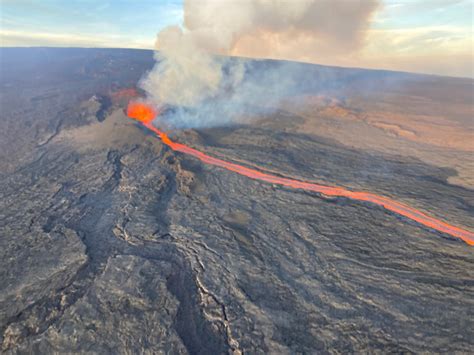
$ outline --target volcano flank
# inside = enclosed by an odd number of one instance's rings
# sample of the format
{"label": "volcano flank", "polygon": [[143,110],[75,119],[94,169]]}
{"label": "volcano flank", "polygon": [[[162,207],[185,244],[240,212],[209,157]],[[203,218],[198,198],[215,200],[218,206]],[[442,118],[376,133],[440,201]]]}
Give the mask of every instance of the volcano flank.
{"label": "volcano flank", "polygon": [[471,240],[474,230],[473,80],[383,71],[338,68],[298,63],[245,59],[246,75],[257,75],[283,64],[297,89],[277,101],[256,100],[236,113],[234,120],[209,120],[207,126],[180,126],[172,118],[185,111],[181,107],[155,107],[137,85],[154,64],[152,51],[112,49],[4,49],[0,49],[1,120],[0,191],[0,342],[3,353],[173,353],[186,354],[412,352],[470,352],[474,345],[474,258]]}

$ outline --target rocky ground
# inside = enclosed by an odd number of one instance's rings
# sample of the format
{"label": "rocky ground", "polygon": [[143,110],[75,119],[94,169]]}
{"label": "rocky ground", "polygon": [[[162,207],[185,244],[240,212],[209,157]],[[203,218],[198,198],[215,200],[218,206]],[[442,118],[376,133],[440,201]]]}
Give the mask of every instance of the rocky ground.
{"label": "rocky ground", "polygon": [[[369,204],[342,199],[327,199],[313,193],[288,189],[249,179],[171,151],[154,136],[125,117],[123,110],[129,98],[127,88],[134,87],[142,74],[154,64],[150,51],[65,49],[1,49],[0,230],[0,343],[4,353],[253,353],[470,352],[474,346],[474,259],[472,247]],[[414,156],[354,147],[300,128],[308,117],[286,107],[264,116],[254,123],[237,126],[172,132],[175,139],[219,157],[261,167],[277,173],[323,183],[379,193],[410,204],[457,225],[474,230],[474,190],[447,182],[457,170],[428,164]]]}

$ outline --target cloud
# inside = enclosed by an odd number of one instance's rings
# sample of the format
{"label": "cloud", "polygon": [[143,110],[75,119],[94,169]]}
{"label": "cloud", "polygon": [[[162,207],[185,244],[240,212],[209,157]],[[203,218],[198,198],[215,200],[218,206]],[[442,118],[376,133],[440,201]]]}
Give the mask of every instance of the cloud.
{"label": "cloud", "polygon": [[202,101],[216,96],[222,88],[223,70],[226,66],[226,80],[234,84],[241,80],[243,69],[237,65],[228,66],[224,61],[215,59],[212,55],[217,54],[288,59],[295,60],[319,61],[325,56],[340,55],[345,56],[359,48],[363,42],[371,17],[378,5],[377,1],[329,0],[300,0],[291,2],[279,0],[241,0],[237,1],[189,0],[184,3],[184,27],[174,26],[167,27],[158,34],[155,46],[161,51],[156,54],[158,63],[142,85],[156,102],[178,105],[193,106]]}
{"label": "cloud", "polygon": [[426,26],[426,27],[399,29],[371,30],[368,35],[368,44],[358,55],[357,61],[366,67],[410,71],[432,74],[474,77],[473,56],[474,40],[471,33],[463,27],[451,26]]}
{"label": "cloud", "polygon": [[[370,20],[378,6],[379,2],[374,0],[358,1],[348,0],[298,0],[294,2],[274,0],[243,0],[232,2],[208,0],[195,1],[187,0],[184,6],[184,26],[188,34],[194,37],[199,46],[209,52],[254,57],[264,54],[268,56],[278,56],[282,53],[293,53],[295,59],[301,57],[300,52],[319,51],[341,53],[346,53],[359,47],[370,24]],[[295,45],[295,42],[310,46],[310,48]]]}
{"label": "cloud", "polygon": [[19,47],[28,46],[46,46],[69,47],[84,47],[125,48],[151,48],[150,43],[153,42],[149,39],[125,38],[123,36],[105,35],[100,36],[94,35],[74,34],[68,33],[58,34],[60,33],[7,30],[0,30],[0,45],[5,47],[12,46]]}
{"label": "cloud", "polygon": [[328,0],[301,0],[295,1],[271,0],[241,0],[237,1],[189,0],[184,3],[184,26],[169,26],[158,33],[156,46],[159,51],[155,55],[157,61],[152,71],[139,84],[148,94],[148,98],[156,104],[175,107],[174,111],[167,114],[168,124],[191,127],[225,124],[238,118],[244,108],[255,106],[271,106],[284,97],[304,87],[300,81],[295,85],[296,77],[301,78],[301,66],[283,64],[264,66],[257,70],[249,62],[216,56],[216,54],[315,61],[336,56],[346,57],[361,48],[372,16],[378,5],[378,1]]}

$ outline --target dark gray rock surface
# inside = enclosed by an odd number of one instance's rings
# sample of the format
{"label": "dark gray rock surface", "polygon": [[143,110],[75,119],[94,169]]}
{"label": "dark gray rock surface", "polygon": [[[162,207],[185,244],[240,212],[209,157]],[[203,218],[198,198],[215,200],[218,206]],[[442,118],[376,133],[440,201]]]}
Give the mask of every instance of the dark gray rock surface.
{"label": "dark gray rock surface", "polygon": [[[1,49],[0,194],[0,340],[4,353],[240,353],[471,352],[474,346],[474,259],[472,247],[369,204],[341,199],[333,199],[248,179],[171,151],[157,138],[123,116],[127,98],[114,99],[111,93],[135,85],[142,74],[154,64],[148,51],[65,49]],[[173,133],[176,139],[216,156],[260,166],[274,172],[328,184],[373,191],[427,210],[453,223],[473,228],[473,191],[446,183],[451,171],[397,155],[387,156],[351,149],[324,138],[291,132],[291,122],[299,118],[280,111],[254,125]]]}

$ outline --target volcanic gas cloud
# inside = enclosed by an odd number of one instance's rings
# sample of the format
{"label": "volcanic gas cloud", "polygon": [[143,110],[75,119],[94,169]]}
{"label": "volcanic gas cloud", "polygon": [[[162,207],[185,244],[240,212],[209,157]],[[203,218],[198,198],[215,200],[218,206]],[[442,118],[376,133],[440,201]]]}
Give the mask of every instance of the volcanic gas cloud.
{"label": "volcanic gas cloud", "polygon": [[349,198],[350,199],[372,203],[383,207],[388,210],[415,221],[426,227],[451,235],[462,240],[470,245],[474,245],[474,233],[452,225],[437,219],[411,207],[385,197],[366,192],[352,191],[341,187],[327,186],[282,177],[262,172],[263,169],[256,170],[250,168],[213,157],[180,143],[173,142],[165,133],[153,126],[152,121],[157,113],[150,105],[142,102],[130,102],[127,112],[129,117],[137,120],[160,137],[163,142],[173,150],[192,156],[207,164],[214,165],[250,178],[292,188],[305,190],[319,193],[328,196]]}
{"label": "volcanic gas cloud", "polygon": [[251,62],[230,55],[255,58],[274,58],[314,62],[316,52],[320,63],[323,56],[334,55],[345,57],[361,46],[372,16],[380,0],[354,1],[336,0],[262,1],[248,0],[228,1],[206,0],[186,0],[184,4],[184,24],[165,27],[157,36],[154,68],[141,80],[140,85],[151,102],[177,107],[172,113],[166,115],[167,125],[190,128],[216,126],[240,121],[251,107],[269,110],[275,109],[281,99],[300,91],[307,85],[323,90],[334,83],[333,78],[320,78],[316,81],[308,82],[303,67],[287,62]]}

